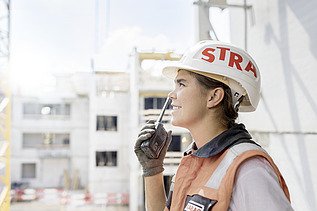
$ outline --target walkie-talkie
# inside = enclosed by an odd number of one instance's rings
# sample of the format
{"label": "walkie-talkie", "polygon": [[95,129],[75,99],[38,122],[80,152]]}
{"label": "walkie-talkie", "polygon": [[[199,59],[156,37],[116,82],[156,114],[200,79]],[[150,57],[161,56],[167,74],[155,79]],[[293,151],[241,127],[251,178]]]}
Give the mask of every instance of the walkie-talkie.
{"label": "walkie-talkie", "polygon": [[155,132],[151,137],[150,139],[145,141],[141,144],[141,148],[142,150],[146,155],[149,158],[155,159],[158,158],[160,154],[163,147],[164,147],[167,136],[167,134],[164,128],[163,129],[162,119],[165,112],[165,111],[170,104],[171,103],[171,99],[169,98],[167,98],[162,109],[160,114],[156,122],[155,123]]}

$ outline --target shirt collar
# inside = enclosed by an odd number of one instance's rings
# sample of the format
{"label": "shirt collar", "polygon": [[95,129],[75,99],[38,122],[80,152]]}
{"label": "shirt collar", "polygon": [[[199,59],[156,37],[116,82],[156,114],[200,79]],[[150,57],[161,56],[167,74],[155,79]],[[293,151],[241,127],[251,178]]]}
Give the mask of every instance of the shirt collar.
{"label": "shirt collar", "polygon": [[237,142],[242,139],[246,139],[247,141],[251,141],[251,136],[245,128],[246,127],[242,124],[235,124],[234,126],[220,134],[205,144],[205,145],[198,149],[194,141],[188,148],[184,153],[184,156],[191,154],[198,157],[206,158],[217,155],[219,153],[228,148]]}

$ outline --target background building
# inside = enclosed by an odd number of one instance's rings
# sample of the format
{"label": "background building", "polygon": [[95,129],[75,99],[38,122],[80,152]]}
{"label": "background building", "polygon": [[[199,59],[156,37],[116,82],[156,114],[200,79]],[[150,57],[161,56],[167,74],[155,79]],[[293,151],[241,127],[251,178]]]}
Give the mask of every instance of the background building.
{"label": "background building", "polygon": [[88,156],[89,138],[88,134],[89,118],[89,104],[87,96],[71,88],[71,76],[56,76],[57,84],[54,90],[54,94],[51,93],[44,96],[28,96],[23,94],[23,91],[14,94],[12,98],[12,143],[11,164],[12,168],[11,179],[12,182],[24,182],[28,183],[30,187],[62,187],[68,189],[76,189],[86,187],[88,182]]}

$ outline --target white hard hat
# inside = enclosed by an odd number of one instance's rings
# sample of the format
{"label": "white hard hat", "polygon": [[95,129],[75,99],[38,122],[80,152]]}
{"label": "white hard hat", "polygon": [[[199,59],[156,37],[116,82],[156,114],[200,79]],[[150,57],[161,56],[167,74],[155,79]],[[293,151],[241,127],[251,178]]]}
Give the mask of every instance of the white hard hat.
{"label": "white hard hat", "polygon": [[206,40],[198,43],[187,51],[182,57],[180,61],[171,63],[163,68],[162,73],[166,76],[173,79],[177,76],[178,70],[182,69],[197,73],[214,79],[222,82],[231,88],[233,99],[233,106],[237,103],[241,96],[244,96],[243,100],[240,104],[239,111],[244,112],[250,112],[256,110],[260,97],[260,93],[261,79],[259,70],[255,62],[247,52],[230,44],[217,41]]}

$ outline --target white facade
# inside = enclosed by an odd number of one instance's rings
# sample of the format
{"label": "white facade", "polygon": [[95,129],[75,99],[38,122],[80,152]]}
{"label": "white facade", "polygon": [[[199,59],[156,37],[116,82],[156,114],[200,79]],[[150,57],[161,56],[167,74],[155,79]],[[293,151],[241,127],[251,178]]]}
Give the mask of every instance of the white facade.
{"label": "white facade", "polygon": [[[127,73],[113,73],[101,72],[99,73],[94,73],[90,90],[90,95],[89,126],[90,124],[89,137],[90,142],[89,151],[90,160],[89,163],[89,188],[92,193],[127,193],[129,190],[129,153],[127,147],[130,139],[129,122],[129,112],[130,96],[128,88],[129,88],[129,78]],[[108,124],[101,126],[98,130],[97,117],[116,118],[115,123],[112,122],[114,128],[109,128]],[[105,156],[103,163],[97,166],[97,152],[109,153],[114,152],[115,156],[109,159]],[[110,160],[115,163],[107,164]]]}
{"label": "white facade", "polygon": [[[249,114],[241,114],[240,121],[245,122],[249,130],[257,132],[276,162],[285,178],[290,191],[292,203],[295,210],[317,210],[317,185],[316,181],[317,175],[317,157],[315,152],[317,136],[317,104],[316,97],[317,93],[316,84],[317,76],[316,72],[317,60],[317,42],[315,38],[317,34],[317,16],[315,9],[317,5],[316,1],[271,1],[247,1],[253,7],[254,25],[249,21],[247,39],[248,50],[254,57],[260,69],[262,80],[262,97],[257,111]],[[231,41],[244,48],[244,19],[243,10],[231,9]],[[241,1],[234,1],[240,4]]]}

